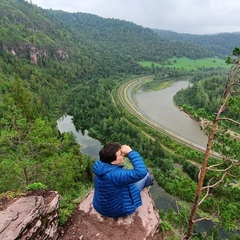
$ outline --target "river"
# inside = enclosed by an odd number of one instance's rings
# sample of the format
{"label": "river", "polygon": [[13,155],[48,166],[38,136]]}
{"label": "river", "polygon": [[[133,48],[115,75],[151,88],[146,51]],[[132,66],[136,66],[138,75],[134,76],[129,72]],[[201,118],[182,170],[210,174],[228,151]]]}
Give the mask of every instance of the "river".
{"label": "river", "polygon": [[[141,89],[137,91],[135,95],[138,104],[130,98],[131,103],[140,110],[140,112],[151,120],[165,129],[187,140],[195,145],[204,147],[207,142],[207,138],[205,134],[201,131],[199,126],[189,117],[177,108],[175,106],[173,102],[173,97],[180,89],[188,87],[189,83],[188,81],[180,81],[174,83],[169,87],[163,90],[147,92],[143,92]],[[66,115],[58,120],[58,127],[61,132],[73,132],[81,146],[80,151],[93,157],[98,157],[98,153],[101,145],[100,142],[88,136],[88,132],[86,130],[83,135],[81,131],[76,131],[75,126],[73,125],[71,116]],[[129,96],[131,96],[132,87],[129,91]]]}
{"label": "river", "polygon": [[99,150],[100,150],[101,144],[98,140],[92,138],[88,135],[88,131],[86,129],[84,133],[80,132],[82,131],[77,131],[72,121],[72,117],[68,115],[63,115],[57,122],[57,126],[60,132],[72,132],[75,136],[77,141],[80,145],[81,146],[80,149],[81,152],[90,156],[97,159]]}
{"label": "river", "polygon": [[[141,113],[149,118],[156,123],[170,131],[186,139],[196,145],[201,146],[205,146],[206,142],[206,137],[194,121],[174,106],[172,99],[175,93],[181,89],[187,87],[189,83],[186,81],[180,81],[165,89],[153,92],[144,92],[140,90],[136,93],[137,105],[131,98],[130,100],[141,112]],[[81,131],[76,131],[75,127],[72,122],[72,116],[65,115],[57,121],[57,125],[60,132],[73,132],[81,147],[80,149],[82,153],[87,154],[91,157],[98,158],[98,153],[101,147],[101,143],[95,139],[91,138],[86,130],[83,134]],[[176,211],[176,199],[169,194],[162,188],[155,183],[150,189],[150,192],[155,203],[157,209],[167,212],[170,207]],[[197,231],[207,231],[212,225],[212,221],[202,221],[197,224]]]}
{"label": "river", "polygon": [[[80,144],[80,151],[85,154],[86,154],[95,159],[99,158],[98,157],[98,153],[101,147],[101,143],[98,140],[91,138],[86,130],[84,134],[80,131],[76,131],[75,127],[72,121],[72,117],[68,115],[63,115],[57,122],[57,126],[59,130],[61,133],[66,132],[72,132],[76,137],[77,142]],[[175,199],[162,188],[155,183],[153,187],[151,187],[150,191],[151,193],[156,206],[159,209],[161,209],[167,212],[169,208],[171,208],[176,209],[175,200]]]}
{"label": "river", "polygon": [[205,149],[207,142],[207,137],[194,120],[193,120],[187,115],[183,112],[178,109],[174,104],[173,100],[173,96],[180,90],[189,87],[189,81],[179,81],[173,83],[170,87],[157,91],[145,92],[140,89],[135,93],[134,98],[137,101],[133,101],[133,98],[131,94],[132,89],[129,89],[129,93],[128,96],[131,96],[131,103],[145,116],[150,119],[156,124],[168,131],[186,140],[191,144],[195,146],[200,148]]}
{"label": "river", "polygon": [[[76,131],[75,127],[72,121],[72,117],[68,115],[63,115],[57,122],[57,126],[59,130],[61,133],[66,132],[72,132],[76,137],[77,142],[80,144],[80,151],[85,154],[86,154],[95,159],[99,158],[98,157],[98,153],[101,147],[101,143],[97,140],[92,138],[89,136],[87,131],[84,132],[84,134],[80,131]],[[161,187],[156,183],[150,188],[150,192],[154,201],[155,205],[157,209],[162,210],[166,212],[171,208],[177,211],[176,202],[178,200],[169,194]],[[205,231],[210,228],[212,224],[207,221],[203,221],[205,222],[200,222],[196,228],[200,231]]]}

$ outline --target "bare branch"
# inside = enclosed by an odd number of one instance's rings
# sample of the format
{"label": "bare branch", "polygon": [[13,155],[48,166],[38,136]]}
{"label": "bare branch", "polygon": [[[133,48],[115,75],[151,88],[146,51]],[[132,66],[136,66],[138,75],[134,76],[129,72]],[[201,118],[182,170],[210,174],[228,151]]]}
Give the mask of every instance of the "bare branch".
{"label": "bare branch", "polygon": [[210,188],[214,188],[215,187],[222,182],[227,174],[227,172],[225,172],[220,180],[213,184],[214,185],[209,185],[202,188],[202,190]]}
{"label": "bare branch", "polygon": [[202,203],[210,194],[209,195],[210,188],[207,188],[207,191],[205,195],[201,200],[201,202],[200,200],[197,206],[200,206]]}
{"label": "bare branch", "polygon": [[201,131],[202,129],[204,133],[208,136],[209,134],[207,130],[205,129],[210,125],[210,121],[207,125],[204,125],[204,121],[202,119],[200,122]]}
{"label": "bare branch", "polygon": [[187,220],[185,218],[180,212],[179,206],[176,199],[175,198],[175,202],[178,214],[187,222]]}
{"label": "bare branch", "polygon": [[[208,140],[201,168],[199,172],[199,177],[196,191],[192,209],[191,210],[188,223],[188,228],[186,238],[188,240],[193,236],[193,225],[197,222],[207,219],[212,219],[210,218],[202,218],[194,220],[197,210],[198,206],[210,195],[210,189],[217,187],[220,183],[224,181],[224,179],[228,173],[228,171],[235,163],[232,162],[236,160],[231,160],[231,165],[223,170],[215,170],[215,169],[223,164],[215,165],[208,167],[207,166],[214,139],[216,132],[220,133],[220,129],[218,127],[218,121],[225,120],[230,121],[235,124],[240,125],[240,123],[231,119],[225,118],[220,116],[227,106],[227,102],[229,99],[235,92],[239,94],[237,91],[236,87],[240,86],[238,76],[240,68],[240,63],[239,58],[240,60],[239,48],[235,48],[232,55],[236,56],[236,60],[230,58],[229,63],[232,63],[232,66],[228,74],[222,95],[213,120],[210,131],[208,135]],[[207,170],[221,171],[222,175],[220,180],[215,180],[218,182],[211,184],[209,180],[208,186],[203,186]],[[202,191],[206,190],[205,196],[201,199]],[[205,129],[203,124],[201,129]]]}
{"label": "bare branch", "polygon": [[230,85],[229,86],[230,89],[231,87],[236,85],[240,85],[237,79],[236,79],[238,74],[238,73],[234,75],[234,79]]}
{"label": "bare branch", "polygon": [[218,118],[218,122],[220,120],[225,120],[229,121],[238,125],[240,125],[240,122],[234,120],[229,118]]}
{"label": "bare branch", "polygon": [[201,222],[199,221],[206,220],[211,220],[217,216],[219,215],[219,208],[218,211],[213,213],[210,217],[205,217],[199,218],[194,220],[194,223]]}
{"label": "bare branch", "polygon": [[225,159],[223,162],[209,166],[209,167],[206,168],[209,170],[211,170],[213,168],[218,167],[224,164],[224,163],[230,161]]}
{"label": "bare branch", "polygon": [[[224,169],[212,169],[212,168],[214,165],[213,165],[207,168],[209,170],[216,172],[225,172],[229,170],[233,165],[233,162],[230,163],[232,164],[228,167]],[[216,166],[217,166],[217,164],[215,165]],[[219,165],[220,167],[220,164]]]}
{"label": "bare branch", "polygon": [[229,176],[235,178],[239,177],[230,173],[228,173]]}
{"label": "bare branch", "polygon": [[206,218],[208,217],[204,217],[202,218],[201,218],[194,220],[194,224],[195,223],[205,220],[212,220],[214,218],[212,217]]}

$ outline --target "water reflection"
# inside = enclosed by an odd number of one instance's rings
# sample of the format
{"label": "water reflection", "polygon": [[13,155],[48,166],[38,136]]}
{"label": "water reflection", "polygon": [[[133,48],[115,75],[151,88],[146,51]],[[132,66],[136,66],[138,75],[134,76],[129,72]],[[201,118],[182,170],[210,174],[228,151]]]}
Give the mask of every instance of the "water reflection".
{"label": "water reflection", "polygon": [[[75,135],[77,140],[81,146],[80,150],[81,150],[82,153],[87,154],[95,159],[98,158],[98,153],[101,147],[101,143],[99,141],[88,136],[88,132],[86,130],[83,135],[80,131],[76,131],[75,127],[72,121],[72,117],[68,115],[64,115],[64,116],[60,118],[57,122],[57,125],[60,132],[71,132]],[[156,183],[150,188],[150,192],[155,203],[157,209],[167,212],[170,208],[177,212],[177,199],[173,197],[173,196],[169,194],[161,187]],[[199,222],[196,226],[196,230],[199,232],[203,232],[203,231],[207,232],[212,226],[213,225],[212,221],[205,221],[207,220]],[[225,235],[224,231],[220,228],[217,228],[220,230],[221,236],[222,236],[224,240],[226,235]],[[180,167],[182,166],[178,165],[175,167],[182,168]]]}
{"label": "water reflection", "polygon": [[175,199],[169,194],[161,187],[156,183],[154,183],[154,185],[150,188],[150,192],[153,199],[155,203],[156,208],[160,210],[163,210],[164,212],[168,212],[169,208],[172,209],[177,210],[176,203]]}
{"label": "water reflection", "polygon": [[[199,147],[204,148],[206,147],[207,137],[197,124],[188,116],[176,107],[173,102],[173,97],[179,90],[189,87],[189,81],[179,81],[174,83],[169,87],[158,91],[144,92],[142,90],[138,90],[134,96],[137,102],[137,105],[132,101],[133,104],[141,111],[143,115],[147,116],[151,120],[165,129],[187,140],[191,143]],[[130,92],[133,89],[129,89]],[[131,97],[131,94],[127,95]]]}
{"label": "water reflection", "polygon": [[101,145],[101,143],[97,140],[90,137],[87,130],[86,129],[83,135],[81,131],[77,131],[72,121],[72,116],[67,115],[63,115],[57,122],[57,126],[59,130],[61,133],[66,132],[71,132],[75,135],[77,140],[81,147],[80,146],[80,151],[83,153],[95,158],[98,158],[98,153],[100,149]]}

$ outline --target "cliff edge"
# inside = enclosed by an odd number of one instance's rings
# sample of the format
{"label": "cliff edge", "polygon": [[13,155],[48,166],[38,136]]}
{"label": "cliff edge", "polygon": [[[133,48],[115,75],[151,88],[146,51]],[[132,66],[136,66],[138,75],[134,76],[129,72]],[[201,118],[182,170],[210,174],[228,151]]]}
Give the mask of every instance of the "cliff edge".
{"label": "cliff edge", "polygon": [[25,196],[14,199],[5,199],[5,201],[1,200],[0,209],[0,239],[8,240],[12,240],[19,239],[17,240],[30,239],[40,239],[55,240],[58,236],[59,214],[58,215],[59,203],[60,197],[57,192],[51,191],[34,191],[32,192],[28,192]]}
{"label": "cliff edge", "polygon": [[146,188],[141,192],[142,202],[143,202],[142,206],[138,208],[136,212],[129,216],[121,218],[112,218],[104,217],[95,211],[92,205],[93,191],[87,194],[80,204],[77,210],[66,225],[64,229],[59,236],[59,240],[91,240],[95,239],[100,240],[125,240],[129,239],[134,240],[153,240],[157,239],[159,240],[163,239],[162,234],[159,230],[161,222],[158,212],[147,188]]}
{"label": "cliff edge", "polygon": [[59,206],[60,196],[57,192],[51,191],[36,191],[28,192],[23,196],[14,199],[2,198],[0,202],[0,239],[9,240],[37,239],[40,240],[96,240],[129,240],[159,240],[164,239],[160,230],[159,232],[161,221],[158,212],[147,188],[141,192],[142,202],[142,206],[138,208],[136,212],[129,216],[121,218],[108,218],[103,216],[96,212],[92,205],[93,191],[89,192],[81,202],[76,210],[64,227],[59,228]]}

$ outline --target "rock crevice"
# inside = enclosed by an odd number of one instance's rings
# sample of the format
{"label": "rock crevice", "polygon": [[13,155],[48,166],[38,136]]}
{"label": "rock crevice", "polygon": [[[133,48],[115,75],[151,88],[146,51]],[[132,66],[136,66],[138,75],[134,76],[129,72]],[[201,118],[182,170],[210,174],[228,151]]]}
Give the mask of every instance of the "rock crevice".
{"label": "rock crevice", "polygon": [[49,192],[48,197],[48,201],[42,196],[33,195],[19,198],[10,205],[7,208],[0,212],[0,239],[9,240],[20,239],[44,239],[53,240],[57,239],[58,235],[58,230],[59,218],[58,214],[59,202],[60,196],[55,192]]}

